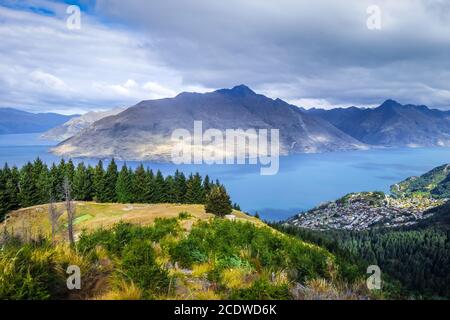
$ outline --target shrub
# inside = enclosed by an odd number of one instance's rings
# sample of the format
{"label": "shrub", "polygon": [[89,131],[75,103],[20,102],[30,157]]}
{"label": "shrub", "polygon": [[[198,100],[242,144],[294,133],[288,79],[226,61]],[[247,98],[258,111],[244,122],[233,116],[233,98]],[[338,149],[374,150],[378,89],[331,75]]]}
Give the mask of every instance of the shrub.
{"label": "shrub", "polygon": [[232,207],[230,198],[223,186],[214,186],[211,190],[207,197],[206,201],[205,210],[208,213],[212,213],[218,216],[222,217],[232,212]]}
{"label": "shrub", "polygon": [[289,290],[288,284],[283,284],[279,285],[270,283],[267,279],[258,279],[248,288],[236,290],[231,294],[230,299],[243,300],[288,300],[293,298]]}
{"label": "shrub", "polygon": [[192,216],[187,212],[180,212],[178,216],[178,219],[183,220],[189,219]]}
{"label": "shrub", "polygon": [[147,292],[150,296],[153,294],[163,292],[164,289],[168,287],[169,282],[168,273],[159,267],[155,260],[156,256],[154,250],[149,242],[137,241],[133,241],[124,248],[122,262],[121,266],[125,275],[139,287]]}

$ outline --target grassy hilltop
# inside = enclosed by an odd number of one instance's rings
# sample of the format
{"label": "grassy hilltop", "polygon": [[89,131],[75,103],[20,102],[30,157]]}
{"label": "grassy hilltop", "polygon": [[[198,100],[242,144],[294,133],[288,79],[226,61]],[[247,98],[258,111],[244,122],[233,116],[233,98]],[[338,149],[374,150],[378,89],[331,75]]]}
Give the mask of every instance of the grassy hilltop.
{"label": "grassy hilltop", "polygon": [[[320,247],[281,233],[269,227],[259,220],[234,209],[235,222],[205,213],[203,205],[172,204],[101,204],[90,202],[76,202],[75,226],[76,242],[72,248],[67,242],[67,219],[65,213],[60,217],[58,233],[54,244],[49,239],[51,225],[48,219],[48,205],[41,205],[19,210],[11,213],[3,224],[2,249],[0,253],[0,299],[312,299],[316,298],[337,299],[358,299],[372,296],[365,287],[365,271]],[[80,266],[82,286],[81,290],[68,290],[66,286],[66,270],[69,265]]]}

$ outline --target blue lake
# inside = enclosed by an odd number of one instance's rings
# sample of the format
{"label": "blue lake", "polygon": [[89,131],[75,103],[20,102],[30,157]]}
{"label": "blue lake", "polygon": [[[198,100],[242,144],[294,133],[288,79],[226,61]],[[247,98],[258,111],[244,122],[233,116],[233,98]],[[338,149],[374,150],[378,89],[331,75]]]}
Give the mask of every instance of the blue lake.
{"label": "blue lake", "polygon": [[[413,175],[419,175],[439,165],[450,162],[450,148],[405,148],[403,149],[376,149],[365,151],[339,152],[320,154],[300,154],[281,158],[279,174],[271,176],[260,176],[260,166],[252,165],[178,165],[145,162],[145,165],[155,170],[159,169],[165,174],[172,174],[177,168],[187,174],[198,171],[203,175],[209,174],[211,178],[220,180],[227,188],[234,202],[239,203],[242,209],[252,213],[258,211],[263,218],[269,220],[279,220],[289,217],[298,212],[315,206],[322,202],[332,200],[351,192],[378,190],[388,192],[390,185]],[[0,135],[0,163],[8,162],[8,164],[20,166],[39,157],[46,163],[59,162],[60,158],[47,152],[54,143],[40,140],[38,134],[20,134],[18,135]],[[85,159],[73,161],[95,164],[97,160]],[[130,166],[135,167],[138,162],[127,162]],[[119,166],[123,163],[118,161]]]}

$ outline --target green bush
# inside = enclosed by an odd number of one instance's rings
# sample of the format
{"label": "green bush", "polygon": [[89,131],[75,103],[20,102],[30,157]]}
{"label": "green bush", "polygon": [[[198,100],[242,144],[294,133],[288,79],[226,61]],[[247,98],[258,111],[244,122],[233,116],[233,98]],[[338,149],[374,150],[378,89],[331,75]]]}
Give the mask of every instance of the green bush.
{"label": "green bush", "polygon": [[169,281],[168,273],[159,267],[155,260],[156,256],[150,242],[146,241],[133,241],[126,246],[123,251],[122,265],[123,272],[126,276],[142,289],[146,291],[150,296],[154,293],[161,293],[168,287]]}
{"label": "green bush", "polygon": [[66,281],[60,272],[62,266],[58,264],[55,249],[44,242],[44,244],[26,244],[19,247],[9,246],[0,251],[0,300],[46,300],[46,299],[62,297],[66,290]]}
{"label": "green bush", "polygon": [[231,293],[230,299],[235,300],[287,300],[292,299],[288,284],[273,284],[265,279],[258,279],[248,288],[236,290]]}
{"label": "green bush", "polygon": [[215,219],[210,222],[201,222],[194,226],[188,236],[173,247],[169,251],[173,261],[177,261],[183,266],[189,268],[194,264],[210,261],[215,261],[215,267],[218,269],[230,267],[238,267],[247,266],[258,271],[264,268],[270,270],[291,270],[297,281],[318,277],[327,278],[331,277],[328,270],[328,264],[333,261],[330,253],[320,248],[306,244],[293,237],[289,237],[274,233],[271,229],[258,227],[250,223],[235,222],[219,219]]}

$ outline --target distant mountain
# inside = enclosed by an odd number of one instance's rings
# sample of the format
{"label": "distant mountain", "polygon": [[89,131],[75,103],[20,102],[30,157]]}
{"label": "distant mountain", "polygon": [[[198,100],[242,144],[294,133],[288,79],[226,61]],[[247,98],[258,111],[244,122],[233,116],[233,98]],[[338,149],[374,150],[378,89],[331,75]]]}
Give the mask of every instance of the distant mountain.
{"label": "distant mountain", "polygon": [[95,122],[103,118],[110,116],[115,115],[125,110],[127,108],[116,108],[111,110],[95,112],[89,112],[85,114],[78,117],[73,118],[66,122],[62,124],[43,133],[42,138],[49,140],[62,141],[67,139],[77,134],[88,127]]}
{"label": "distant mountain", "polygon": [[418,177],[410,177],[399,183],[391,186],[391,191],[395,196],[399,197],[422,196],[432,197],[437,199],[450,198],[450,164],[445,164],[434,169]]}
{"label": "distant mountain", "polygon": [[[449,205],[445,205],[450,198],[450,165],[446,164],[430,171],[419,177],[411,177],[391,187],[392,195],[386,195],[381,192],[367,192],[351,193],[340,199],[323,204],[306,212],[300,214],[288,220],[287,224],[299,227],[318,230],[328,230],[332,229],[343,230],[363,230],[376,227],[395,227],[415,225],[419,222],[428,225],[430,224],[425,222],[437,212],[447,212]],[[445,215],[447,221],[450,214]]]}
{"label": "distant mountain", "polygon": [[63,123],[78,115],[72,115],[70,116],[53,113],[32,113],[10,108],[0,108],[0,134],[36,133],[40,133],[62,124]]}
{"label": "distant mountain", "polygon": [[298,108],[279,99],[274,100],[254,92],[243,84],[230,89],[223,89],[208,93],[182,93],[173,98],[143,101],[119,114],[101,119],[85,130],[54,148],[53,152],[60,155],[76,157],[113,157],[129,160],[168,160],[174,143],[171,139],[172,131],[181,128],[193,131],[194,121],[203,120],[203,130],[214,128],[221,130],[230,129],[280,129],[281,153],[307,153],[364,148],[364,145],[335,127],[323,119],[307,114]]}
{"label": "distant mountain", "polygon": [[353,107],[349,108],[338,108],[330,110],[316,109],[311,109],[306,111],[308,114],[318,116],[331,123],[338,128],[349,135],[360,141],[370,145],[391,146],[405,146],[409,147],[426,146],[450,146],[450,112],[431,109],[425,106],[407,105],[402,105],[395,101],[391,100],[387,100],[380,106],[374,109],[366,108],[365,109]]}

